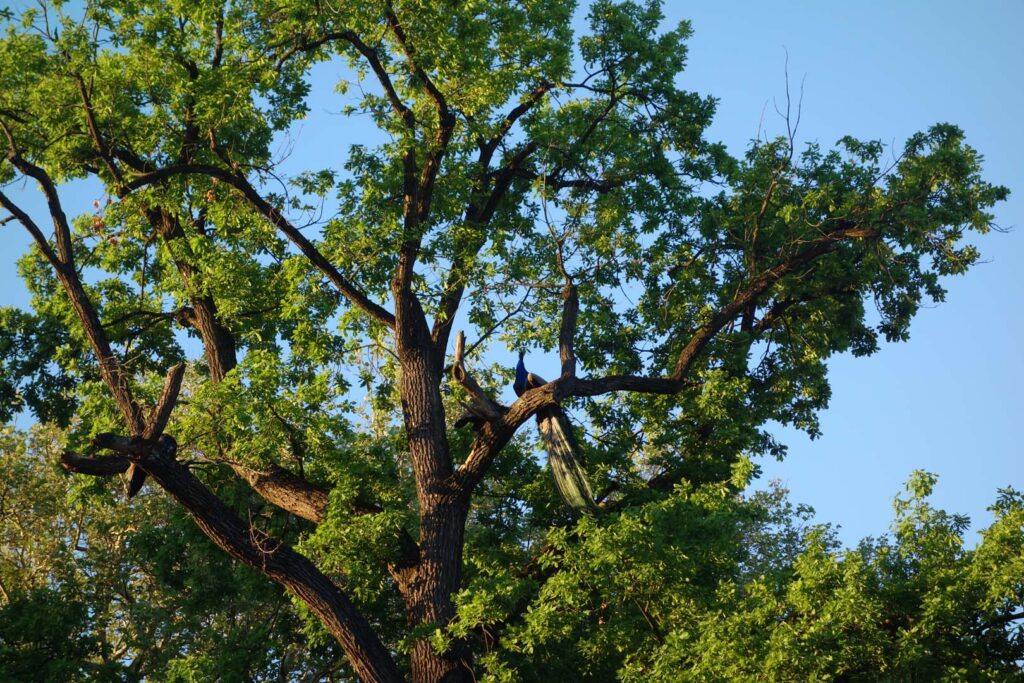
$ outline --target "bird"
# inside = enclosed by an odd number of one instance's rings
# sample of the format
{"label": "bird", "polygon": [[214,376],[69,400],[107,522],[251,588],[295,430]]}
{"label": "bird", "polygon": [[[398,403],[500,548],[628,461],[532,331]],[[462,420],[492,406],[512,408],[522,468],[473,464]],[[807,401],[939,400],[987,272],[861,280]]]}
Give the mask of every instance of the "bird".
{"label": "bird", "polygon": [[[592,514],[597,510],[591,488],[582,465],[579,445],[574,436],[571,424],[564,412],[558,405],[542,407],[536,414],[539,432],[547,452],[556,487],[567,505],[578,512]],[[526,370],[524,359],[524,352],[520,351],[513,388],[518,397],[528,390],[547,384],[544,379]]]}

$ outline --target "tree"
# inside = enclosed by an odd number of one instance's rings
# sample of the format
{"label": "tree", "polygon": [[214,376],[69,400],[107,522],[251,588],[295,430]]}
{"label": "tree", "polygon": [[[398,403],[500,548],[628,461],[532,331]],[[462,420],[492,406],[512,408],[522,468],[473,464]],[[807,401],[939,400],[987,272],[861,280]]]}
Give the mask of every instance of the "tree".
{"label": "tree", "polygon": [[[658,566],[670,571],[682,602],[711,594],[736,566],[737,514],[724,514],[752,472],[747,456],[785,451],[764,428],[773,419],[817,433],[815,414],[829,399],[824,361],[834,352],[873,353],[879,339],[901,340],[923,299],[942,300],[941,276],[964,273],[979,256],[966,235],[990,229],[988,209],[1008,193],[980,178],[980,158],[956,127],[943,123],[911,138],[890,164],[883,144],[844,138],[835,151],[795,150],[794,135],[754,142],[739,160],[704,138],[715,100],[678,89],[689,26],[661,33],[659,3],[595,1],[585,36],[573,38],[571,3],[294,2],[110,2],[88,3],[80,19],[58,4],[10,17],[0,51],[0,127],[7,149],[0,180],[31,179],[44,195],[54,236],[6,190],[0,204],[34,239],[37,249],[21,262],[35,311],[5,311],[2,397],[8,417],[23,407],[65,429],[62,464],[72,472],[105,477],[127,472],[132,494],[147,480],[179,504],[219,549],[278,584],[340,645],[354,674],[365,680],[472,681],[476,669],[501,678],[503,648],[578,641],[591,655],[536,659],[538,675],[563,665],[600,681],[630,663],[650,639],[668,639],[652,609]],[[326,155],[323,167],[283,178],[274,143],[306,113],[310,68],[328,59],[347,60],[359,89],[345,113],[372,121],[381,136]],[[600,513],[579,518],[559,503],[549,478],[531,455],[530,417],[557,404],[576,411]],[[492,353],[500,345],[559,353],[560,376],[505,405],[497,398],[512,369]],[[107,200],[69,220],[61,186],[84,177],[101,184]],[[1013,614],[1008,597],[991,605],[995,619]],[[677,556],[692,544],[703,560],[692,565]]]}

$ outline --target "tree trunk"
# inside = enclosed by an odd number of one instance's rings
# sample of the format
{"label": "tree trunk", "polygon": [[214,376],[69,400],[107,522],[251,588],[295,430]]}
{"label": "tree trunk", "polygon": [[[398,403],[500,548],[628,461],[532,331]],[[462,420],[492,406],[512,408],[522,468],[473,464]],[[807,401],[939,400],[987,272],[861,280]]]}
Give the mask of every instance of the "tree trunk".
{"label": "tree trunk", "polygon": [[[460,589],[463,542],[468,506],[455,484],[440,390],[441,367],[437,358],[425,317],[414,295],[408,290],[396,293],[396,337],[401,370],[399,385],[404,420],[416,483],[420,515],[420,560],[404,594],[410,626],[432,625],[442,629],[455,617],[455,608],[451,597]],[[436,653],[428,640],[422,638],[414,644],[411,661],[413,683],[468,682],[473,680],[469,652],[463,643],[456,643],[443,654]]]}

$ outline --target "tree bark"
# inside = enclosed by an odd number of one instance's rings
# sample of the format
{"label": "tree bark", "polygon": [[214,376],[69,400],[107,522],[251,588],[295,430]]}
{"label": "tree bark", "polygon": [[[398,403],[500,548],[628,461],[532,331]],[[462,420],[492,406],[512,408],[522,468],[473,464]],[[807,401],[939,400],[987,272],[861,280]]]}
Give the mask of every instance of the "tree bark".
{"label": "tree bark", "polygon": [[[417,487],[417,494],[420,511],[420,559],[405,591],[407,616],[410,626],[433,625],[443,629],[455,616],[455,607],[451,597],[460,589],[465,524],[468,512],[468,501],[455,485],[440,387],[442,368],[438,361],[424,314],[414,294],[400,281],[396,281],[396,339],[401,369],[399,387],[404,421]],[[464,643],[456,642],[446,653],[436,653],[428,640],[420,639],[414,644],[411,659],[413,683],[468,683],[473,680],[469,651]]]}

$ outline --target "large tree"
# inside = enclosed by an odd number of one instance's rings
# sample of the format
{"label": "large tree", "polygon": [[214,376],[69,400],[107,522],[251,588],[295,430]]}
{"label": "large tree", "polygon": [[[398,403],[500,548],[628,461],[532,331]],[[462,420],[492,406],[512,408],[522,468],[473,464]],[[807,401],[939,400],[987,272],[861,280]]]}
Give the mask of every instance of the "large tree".
{"label": "large tree", "polygon": [[[764,428],[772,420],[816,432],[816,413],[828,400],[825,360],[834,352],[873,353],[879,338],[901,340],[921,302],[943,298],[942,276],[963,273],[978,258],[967,234],[989,230],[989,208],[1007,193],[980,178],[980,159],[954,125],[936,125],[895,150],[845,137],[833,151],[795,148],[793,134],[754,142],[741,159],[705,139],[715,100],[679,89],[688,26],[662,32],[658,3],[595,1],[584,34],[574,37],[570,2],[350,2],[105,0],[76,8],[46,5],[9,20],[0,47],[0,181],[27,179],[42,193],[49,215],[27,210],[19,192],[0,191],[0,205],[31,234],[37,248],[21,262],[34,311],[4,311],[2,396],[8,416],[24,408],[65,429],[64,468],[101,478],[126,472],[131,494],[145,485],[167,492],[220,550],[287,589],[302,611],[335,639],[353,672],[365,681],[470,681],[477,675],[545,677],[560,666],[600,681],[625,666],[638,677],[670,661],[645,659],[651,646],[685,633],[684,604],[721,591],[736,571],[744,527],[728,503],[750,478],[750,455],[784,452]],[[573,414],[599,512],[581,517],[563,504],[531,449],[530,419],[557,405]],[[295,173],[275,151],[307,112],[310,70],[324,60],[347,63],[350,76],[337,88],[354,135],[340,118],[335,141],[315,141],[318,167]],[[499,396],[512,375],[502,348],[558,353],[560,374],[505,405]],[[1021,587],[1009,580],[983,607],[991,624],[1012,622]],[[104,196],[91,211],[65,205],[65,185],[81,178],[102,184]],[[525,656],[561,644],[560,657]],[[660,584],[674,588],[667,602],[656,600]]]}

